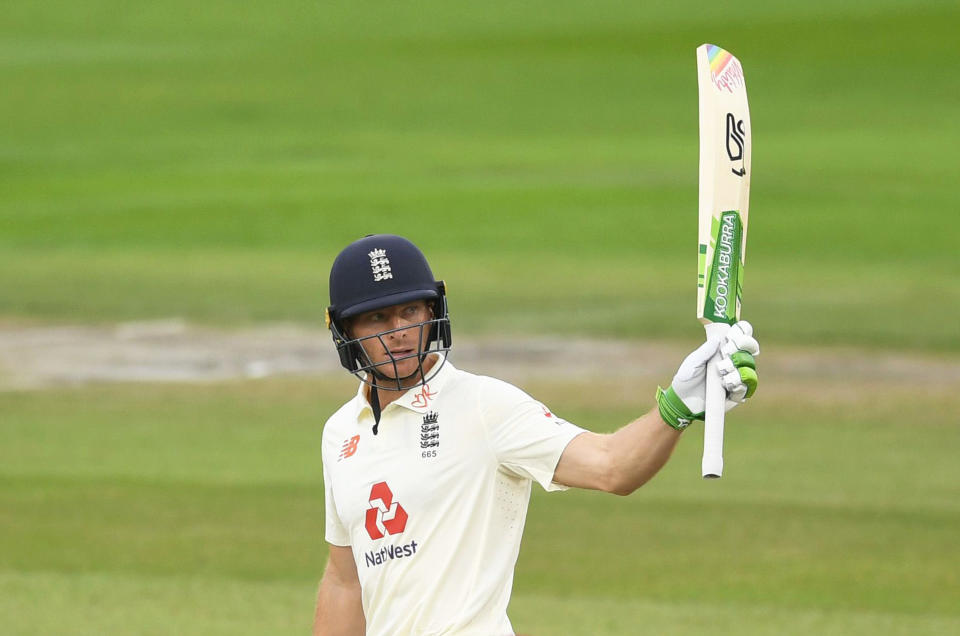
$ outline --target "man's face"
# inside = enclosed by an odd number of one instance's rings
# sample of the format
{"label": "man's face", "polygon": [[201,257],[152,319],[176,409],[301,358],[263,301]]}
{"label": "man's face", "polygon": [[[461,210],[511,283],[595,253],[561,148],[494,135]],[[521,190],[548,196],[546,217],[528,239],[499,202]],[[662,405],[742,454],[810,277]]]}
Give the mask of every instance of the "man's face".
{"label": "man's face", "polygon": [[[423,299],[366,312],[347,320],[347,328],[351,338],[361,339],[361,345],[378,373],[389,378],[405,378],[417,372],[419,364],[419,353],[425,350],[431,325],[413,326],[433,318],[432,308]],[[391,356],[397,361],[395,365],[391,360]],[[379,339],[376,334],[383,334]]]}

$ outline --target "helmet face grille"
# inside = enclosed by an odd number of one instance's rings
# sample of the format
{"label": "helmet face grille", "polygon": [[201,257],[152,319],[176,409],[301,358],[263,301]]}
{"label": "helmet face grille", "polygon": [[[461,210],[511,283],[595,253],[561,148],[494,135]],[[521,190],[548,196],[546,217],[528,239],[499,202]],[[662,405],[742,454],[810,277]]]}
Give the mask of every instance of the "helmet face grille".
{"label": "helmet face grille", "polygon": [[[372,386],[393,390],[404,390],[425,384],[435,377],[445,362],[451,345],[449,338],[449,317],[443,316],[359,338],[345,338],[335,324],[331,327],[342,365],[362,381]],[[424,342],[424,330],[427,330],[428,338],[425,348],[404,356],[393,356],[383,338],[397,331],[405,331],[418,328],[418,342]],[[386,353],[388,359],[375,364],[366,353],[363,343],[376,340]],[[400,377],[397,363],[414,358],[418,359],[417,371],[405,377]],[[430,354],[440,354],[440,360],[425,374],[423,367],[424,361]]]}

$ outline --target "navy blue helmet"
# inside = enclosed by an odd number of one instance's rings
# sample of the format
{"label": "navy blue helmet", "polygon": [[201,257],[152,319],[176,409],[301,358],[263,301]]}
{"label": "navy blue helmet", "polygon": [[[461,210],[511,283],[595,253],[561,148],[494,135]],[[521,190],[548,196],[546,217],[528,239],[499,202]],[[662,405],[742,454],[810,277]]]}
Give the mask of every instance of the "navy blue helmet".
{"label": "navy blue helmet", "polygon": [[[332,265],[329,283],[330,302],[326,318],[343,367],[369,383],[373,383],[372,374],[380,380],[396,381],[399,390],[401,378],[388,378],[379,373],[365,353],[359,340],[351,337],[346,329],[345,320],[366,312],[416,300],[426,300],[434,311],[431,319],[403,329],[418,327],[429,330],[425,351],[415,353],[422,359],[429,352],[448,352],[452,342],[444,282],[436,280],[424,255],[412,242],[400,236],[384,234],[366,236],[352,243],[342,250]],[[441,365],[435,363],[433,376]],[[430,378],[423,378],[421,369],[421,384]],[[378,334],[372,338],[380,338],[385,334]]]}

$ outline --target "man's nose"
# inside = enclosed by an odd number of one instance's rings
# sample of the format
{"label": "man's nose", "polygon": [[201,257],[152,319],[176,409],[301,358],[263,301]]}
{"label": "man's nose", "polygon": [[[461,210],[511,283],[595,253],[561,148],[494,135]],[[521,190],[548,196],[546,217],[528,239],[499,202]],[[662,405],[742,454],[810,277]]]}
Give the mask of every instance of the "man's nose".
{"label": "man's nose", "polygon": [[404,337],[406,334],[406,330],[401,329],[407,324],[399,315],[393,315],[390,320],[390,327],[391,331],[390,336],[395,337]]}

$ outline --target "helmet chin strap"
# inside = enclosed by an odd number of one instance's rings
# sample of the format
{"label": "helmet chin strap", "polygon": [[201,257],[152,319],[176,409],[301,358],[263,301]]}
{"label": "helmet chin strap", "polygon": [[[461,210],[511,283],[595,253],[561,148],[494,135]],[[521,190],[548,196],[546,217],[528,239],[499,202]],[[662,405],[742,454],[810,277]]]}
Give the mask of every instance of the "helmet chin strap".
{"label": "helmet chin strap", "polygon": [[[414,378],[418,373],[425,384],[426,379],[423,370],[423,361],[426,357],[426,353],[421,353],[418,363],[418,369],[409,375],[402,378],[390,378],[374,368],[371,368],[371,374],[378,379],[396,383],[398,388],[395,390],[403,390],[402,382]],[[373,434],[377,435],[382,411],[377,383],[371,383],[370,396],[370,401],[375,420],[372,430]]]}
{"label": "helmet chin strap", "polygon": [[372,428],[373,435],[378,435],[378,430],[381,413],[381,409],[378,391],[376,385],[371,385],[370,394],[370,400],[375,420],[375,423]]}

